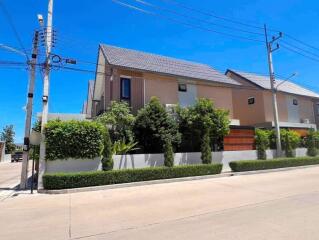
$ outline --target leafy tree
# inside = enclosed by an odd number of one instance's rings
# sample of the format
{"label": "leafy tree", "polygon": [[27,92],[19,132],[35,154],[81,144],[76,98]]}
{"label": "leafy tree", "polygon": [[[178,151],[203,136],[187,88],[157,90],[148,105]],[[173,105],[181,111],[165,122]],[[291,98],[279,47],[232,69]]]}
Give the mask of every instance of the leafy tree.
{"label": "leafy tree", "polygon": [[210,164],[212,161],[212,156],[210,142],[210,134],[208,129],[207,129],[203,137],[201,147],[201,159],[203,164]]}
{"label": "leafy tree", "polygon": [[174,154],[171,141],[169,138],[167,138],[165,139],[164,150],[164,165],[168,167],[173,167],[174,163]]}
{"label": "leafy tree", "polygon": [[103,139],[104,140],[104,144],[102,155],[102,161],[101,159],[102,165],[102,169],[105,171],[112,170],[114,165],[113,157],[112,144],[109,132],[107,128],[105,128]]}
{"label": "leafy tree", "polygon": [[5,143],[5,153],[7,154],[11,154],[15,151],[16,147],[14,143],[14,140],[15,132],[13,128],[13,125],[8,125],[4,127],[0,137],[1,141],[4,141]]}
{"label": "leafy tree", "polygon": [[113,142],[125,139],[125,142],[130,142],[134,141],[133,127],[135,118],[131,111],[129,106],[127,102],[122,101],[118,102],[116,101],[112,101],[110,106],[105,113],[97,117],[96,121],[100,122],[105,126],[109,128],[110,136]]}
{"label": "leafy tree", "polygon": [[269,148],[270,144],[269,135],[269,131],[266,130],[256,129],[255,136],[256,147],[257,149],[258,159],[262,159],[265,160],[267,159],[266,150]]}
{"label": "leafy tree", "polygon": [[[293,157],[295,154],[294,150],[298,147],[301,140],[300,135],[296,132],[291,130],[281,129],[280,132],[282,148],[284,149],[286,157]],[[270,144],[272,149],[276,149],[276,137],[275,130],[272,130],[269,135],[270,139]]]}
{"label": "leafy tree", "polygon": [[313,156],[313,157],[318,155],[318,152],[317,143],[319,139],[317,138],[319,137],[317,133],[317,132],[314,131],[314,129],[310,129],[312,130],[309,130],[306,140],[307,154],[309,156]]}
{"label": "leafy tree", "polygon": [[173,146],[180,144],[181,136],[178,130],[178,126],[176,122],[171,115],[167,113],[165,109],[157,97],[152,97],[149,103],[143,108],[139,110],[135,121],[134,130],[135,135],[139,143],[143,148],[145,152],[152,153],[158,153],[163,151],[163,146],[166,138],[170,138]]}
{"label": "leafy tree", "polygon": [[197,100],[195,105],[187,108],[177,107],[178,120],[181,134],[182,132],[182,150],[187,149],[193,151],[198,151],[204,135],[208,131],[209,133],[210,143],[220,143],[224,136],[229,133],[229,112],[221,109],[215,109],[213,102],[209,99],[201,98]]}

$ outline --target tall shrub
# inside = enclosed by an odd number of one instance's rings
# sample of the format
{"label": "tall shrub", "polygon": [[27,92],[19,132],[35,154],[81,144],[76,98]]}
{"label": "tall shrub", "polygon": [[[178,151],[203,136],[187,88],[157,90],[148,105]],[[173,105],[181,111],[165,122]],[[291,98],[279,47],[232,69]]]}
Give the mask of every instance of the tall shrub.
{"label": "tall shrub", "polygon": [[162,105],[157,97],[152,97],[149,103],[143,108],[139,110],[136,118],[134,127],[134,131],[136,138],[141,146],[145,152],[152,153],[157,153],[162,152],[163,148],[162,147],[165,142],[165,138],[170,138],[173,146],[177,146],[180,142],[181,136],[178,130],[178,126],[176,122],[171,115],[167,113],[163,105]]}
{"label": "tall shrub", "polygon": [[55,120],[53,121],[49,121],[45,127],[46,151],[46,160],[51,160],[72,158],[79,159],[87,158],[90,159],[101,156],[103,148],[103,137],[105,132],[103,126],[95,122],[85,121],[65,121]]}
{"label": "tall shrub", "polygon": [[317,156],[318,154],[318,150],[316,144],[318,140],[317,138],[318,134],[317,135],[313,128],[310,130],[309,131],[306,139],[307,155],[310,156]]}
{"label": "tall shrub", "polygon": [[196,101],[195,105],[185,108],[178,107],[177,112],[180,132],[182,133],[182,150],[193,151],[199,151],[201,148],[202,138],[204,135],[206,130],[208,129],[210,133],[210,143],[219,143],[221,144],[223,137],[229,133],[229,112],[221,109],[215,109],[213,102],[209,99],[201,98]]}
{"label": "tall shrub", "polygon": [[109,132],[107,128],[105,128],[104,131],[104,137],[103,135],[104,145],[102,155],[102,169],[105,171],[112,170],[114,165],[113,157],[112,144]]}
{"label": "tall shrub", "polygon": [[174,163],[174,154],[172,144],[170,139],[168,138],[166,138],[165,141],[165,143],[163,147],[164,147],[164,165],[168,167],[173,167]]}
{"label": "tall shrub", "polygon": [[209,130],[206,130],[203,136],[201,146],[201,159],[203,164],[210,164],[212,161],[212,156],[210,142],[210,135]]}
{"label": "tall shrub", "polygon": [[106,112],[96,118],[96,121],[102,124],[109,129],[110,136],[113,142],[125,140],[126,143],[135,141],[134,140],[133,127],[135,119],[134,115],[131,112],[131,110],[127,102],[121,101],[122,102],[112,101],[110,106]]}
{"label": "tall shrub", "polygon": [[270,142],[269,138],[269,134],[267,130],[256,129],[255,136],[256,147],[257,151],[258,159],[266,160],[267,158],[266,150],[269,148]]}
{"label": "tall shrub", "polygon": [[285,150],[285,153],[286,157],[295,157],[295,150],[298,146],[300,142],[300,135],[296,132],[291,130],[287,130],[283,129],[282,131],[281,129],[282,145]]}

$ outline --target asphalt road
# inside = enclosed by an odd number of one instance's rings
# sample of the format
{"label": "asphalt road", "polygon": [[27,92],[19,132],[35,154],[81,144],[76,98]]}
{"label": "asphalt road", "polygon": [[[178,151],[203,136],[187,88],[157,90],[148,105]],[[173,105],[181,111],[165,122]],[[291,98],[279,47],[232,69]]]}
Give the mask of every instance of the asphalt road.
{"label": "asphalt road", "polygon": [[56,240],[63,239],[106,239],[111,240],[120,239],[153,240],[166,239],[187,240],[191,239],[254,240],[268,239],[275,240],[279,239],[298,240],[319,239],[319,167],[309,168],[280,172],[202,180],[154,185],[81,193],[54,195],[37,194],[32,196],[28,194],[18,194],[0,202],[0,239],[52,239]]}

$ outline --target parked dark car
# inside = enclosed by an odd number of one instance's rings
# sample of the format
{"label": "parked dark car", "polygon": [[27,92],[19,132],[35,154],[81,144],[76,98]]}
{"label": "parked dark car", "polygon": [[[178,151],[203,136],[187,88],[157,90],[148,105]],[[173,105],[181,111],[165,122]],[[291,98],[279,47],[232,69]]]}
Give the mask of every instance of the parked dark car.
{"label": "parked dark car", "polygon": [[11,162],[17,162],[22,161],[23,157],[23,152],[22,151],[19,151],[15,152],[13,155],[12,153]]}

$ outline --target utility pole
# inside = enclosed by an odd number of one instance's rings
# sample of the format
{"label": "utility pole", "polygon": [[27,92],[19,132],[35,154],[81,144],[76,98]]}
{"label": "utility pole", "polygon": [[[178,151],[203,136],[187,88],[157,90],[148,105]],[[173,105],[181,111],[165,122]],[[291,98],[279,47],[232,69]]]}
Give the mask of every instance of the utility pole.
{"label": "utility pole", "polygon": [[43,94],[42,98],[43,106],[41,122],[41,133],[42,137],[40,147],[39,165],[38,180],[38,189],[43,189],[43,183],[42,178],[46,168],[45,163],[46,148],[45,143],[44,128],[48,120],[48,111],[49,89],[49,85],[50,63],[50,59],[52,43],[52,38],[53,30],[52,26],[53,4],[53,0],[49,0],[48,5],[47,27],[46,28],[46,57],[44,73]]}
{"label": "utility pole", "polygon": [[32,51],[32,58],[30,62],[29,61],[30,67],[30,72],[28,88],[27,101],[26,109],[25,130],[24,138],[23,153],[23,158],[21,175],[20,186],[21,189],[26,189],[27,187],[28,171],[29,149],[30,145],[29,141],[31,125],[32,115],[33,104],[34,88],[35,82],[36,66],[37,62],[39,33],[38,31],[35,31],[34,35]]}
{"label": "utility pole", "polygon": [[272,95],[273,111],[275,128],[276,136],[277,156],[278,157],[280,157],[282,153],[281,139],[280,134],[280,128],[278,112],[277,95],[277,90],[275,86],[275,77],[273,65],[272,54],[275,51],[279,49],[279,45],[278,42],[276,48],[273,48],[273,43],[277,41],[278,39],[282,37],[282,33],[280,33],[278,37],[273,37],[271,41],[269,43],[268,38],[267,28],[265,24],[264,27],[266,43],[266,44],[268,59],[269,72],[270,78],[270,82]]}

